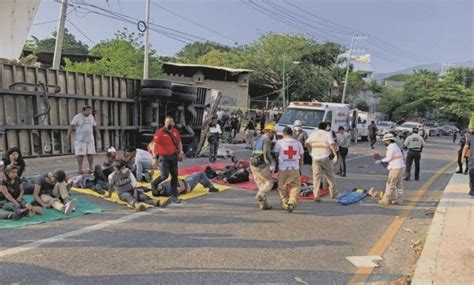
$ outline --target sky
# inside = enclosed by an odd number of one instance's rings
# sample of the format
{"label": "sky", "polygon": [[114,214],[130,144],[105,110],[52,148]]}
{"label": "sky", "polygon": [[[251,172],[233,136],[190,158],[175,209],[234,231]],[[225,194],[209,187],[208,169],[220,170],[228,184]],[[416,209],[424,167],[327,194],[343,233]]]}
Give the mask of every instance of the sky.
{"label": "sky", "polygon": [[[371,53],[371,65],[375,73],[390,72],[421,64],[432,63],[456,63],[474,59],[474,0],[468,0],[172,0],[151,0],[151,23],[167,28],[154,27],[150,34],[150,45],[161,55],[173,55],[182,48],[186,42],[208,40],[231,46],[249,43],[258,38],[261,34],[269,32],[303,34],[318,41],[335,41],[344,45],[349,49],[352,35],[358,33],[369,34],[368,39],[355,39],[355,54]],[[100,11],[83,4],[93,4],[107,10],[122,14],[131,21],[144,20],[146,0],[69,0],[68,14],[66,26],[76,37],[91,47],[103,40],[113,38],[116,31],[125,27],[130,31],[138,32],[136,25],[107,17],[111,13],[95,14],[90,11]],[[30,34],[40,38],[48,37],[56,29],[59,16],[60,4],[53,0],[42,0],[35,22]],[[168,29],[183,32],[178,39],[162,35],[157,32],[177,33]]]}

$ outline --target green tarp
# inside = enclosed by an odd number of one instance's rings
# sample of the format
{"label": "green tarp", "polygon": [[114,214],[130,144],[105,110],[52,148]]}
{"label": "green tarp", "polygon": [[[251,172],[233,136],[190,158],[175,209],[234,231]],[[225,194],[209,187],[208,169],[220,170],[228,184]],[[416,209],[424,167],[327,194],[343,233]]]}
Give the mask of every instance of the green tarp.
{"label": "green tarp", "polygon": [[[31,217],[25,217],[21,219],[16,221],[10,220],[0,220],[0,230],[11,229],[29,225],[43,223],[68,218],[81,216],[87,214],[103,212],[102,208],[96,205],[91,203],[85,199],[75,194],[74,199],[76,199],[78,203],[76,207],[76,211],[68,215],[67,216],[53,209],[45,209],[44,214],[42,215],[35,215]],[[30,195],[25,195],[25,200],[30,202],[33,201],[33,197]]]}

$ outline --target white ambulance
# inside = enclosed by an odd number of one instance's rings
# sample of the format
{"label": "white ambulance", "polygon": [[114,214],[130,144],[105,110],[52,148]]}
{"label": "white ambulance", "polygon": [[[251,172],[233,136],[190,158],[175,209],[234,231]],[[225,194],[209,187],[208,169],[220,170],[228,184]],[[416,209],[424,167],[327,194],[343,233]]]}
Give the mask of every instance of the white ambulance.
{"label": "white ambulance", "polygon": [[296,120],[300,120],[303,124],[302,128],[310,135],[317,130],[320,122],[327,122],[331,123],[331,129],[335,131],[341,126],[347,130],[352,126],[356,126],[358,117],[357,110],[351,110],[349,104],[333,103],[319,102],[315,101],[309,102],[300,102],[291,102],[289,106],[284,111],[277,124],[277,138],[281,138],[283,129],[286,127],[293,127],[293,125]]}

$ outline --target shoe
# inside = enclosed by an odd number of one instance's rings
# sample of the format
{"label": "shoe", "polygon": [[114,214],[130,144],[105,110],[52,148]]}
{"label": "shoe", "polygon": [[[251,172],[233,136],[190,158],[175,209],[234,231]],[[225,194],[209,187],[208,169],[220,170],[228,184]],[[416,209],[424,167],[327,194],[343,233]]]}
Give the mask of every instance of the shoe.
{"label": "shoe", "polygon": [[219,192],[219,190],[217,188],[213,187],[209,187],[209,190],[207,191],[212,192]]}
{"label": "shoe", "polygon": [[454,173],[458,174],[462,174],[464,172],[462,171],[457,171]]}
{"label": "shoe", "polygon": [[316,202],[321,202],[321,198],[318,197],[313,200]]}
{"label": "shoe", "polygon": [[288,204],[287,211],[290,213],[292,213],[294,209],[294,205],[292,204]]}
{"label": "shoe", "polygon": [[65,204],[64,209],[64,213],[65,215],[69,215],[73,210],[76,207],[77,203],[75,200],[73,200],[69,201],[69,202]]}
{"label": "shoe", "polygon": [[260,208],[262,210],[271,210],[272,208],[272,206],[270,205],[264,204],[263,206],[261,203]]}
{"label": "shoe", "polygon": [[339,175],[342,177],[346,177],[346,175],[347,174],[343,173]]}
{"label": "shoe", "polygon": [[419,178],[415,178],[415,181],[419,181]]}
{"label": "shoe", "polygon": [[472,190],[468,193],[470,196],[474,196],[474,190]]}
{"label": "shoe", "polygon": [[36,215],[43,215],[44,211],[42,207],[40,206],[34,206],[33,205],[32,210]]}
{"label": "shoe", "polygon": [[145,210],[147,208],[142,204],[137,202],[135,205],[134,210],[134,212],[140,212]]}
{"label": "shoe", "polygon": [[165,208],[171,203],[171,199],[169,198],[162,200],[158,202],[158,206],[161,208]]}
{"label": "shoe", "polygon": [[289,209],[288,208],[288,204],[286,204],[282,202],[280,204],[282,209],[285,210]]}
{"label": "shoe", "polygon": [[410,178],[404,178],[405,181],[410,181]]}
{"label": "shoe", "polygon": [[176,196],[172,196],[169,198],[171,201],[171,202],[179,204],[183,201],[182,200]]}
{"label": "shoe", "polygon": [[9,214],[7,218],[13,220],[20,220],[23,216],[24,215],[14,212],[10,214]]}
{"label": "shoe", "polygon": [[391,203],[391,201],[387,199],[381,199],[378,203],[378,204],[383,205],[390,205]]}
{"label": "shoe", "polygon": [[465,173],[464,171],[464,175],[468,175],[468,174],[467,170]]}

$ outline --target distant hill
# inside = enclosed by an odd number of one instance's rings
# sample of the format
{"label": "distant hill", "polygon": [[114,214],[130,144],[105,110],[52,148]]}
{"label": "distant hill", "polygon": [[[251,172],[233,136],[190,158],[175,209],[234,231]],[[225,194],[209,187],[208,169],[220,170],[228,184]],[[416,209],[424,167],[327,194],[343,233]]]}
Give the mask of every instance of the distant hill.
{"label": "distant hill", "polygon": [[[392,75],[399,74],[409,74],[413,73],[414,70],[421,69],[425,69],[433,71],[440,73],[441,71],[441,63],[431,63],[433,64],[428,64],[420,65],[400,70],[400,71],[393,72],[387,73],[375,73],[374,75],[374,79],[378,81],[380,81]],[[466,67],[474,68],[474,58],[473,60],[465,61],[466,62],[455,63],[454,66],[459,67],[459,66]]]}

